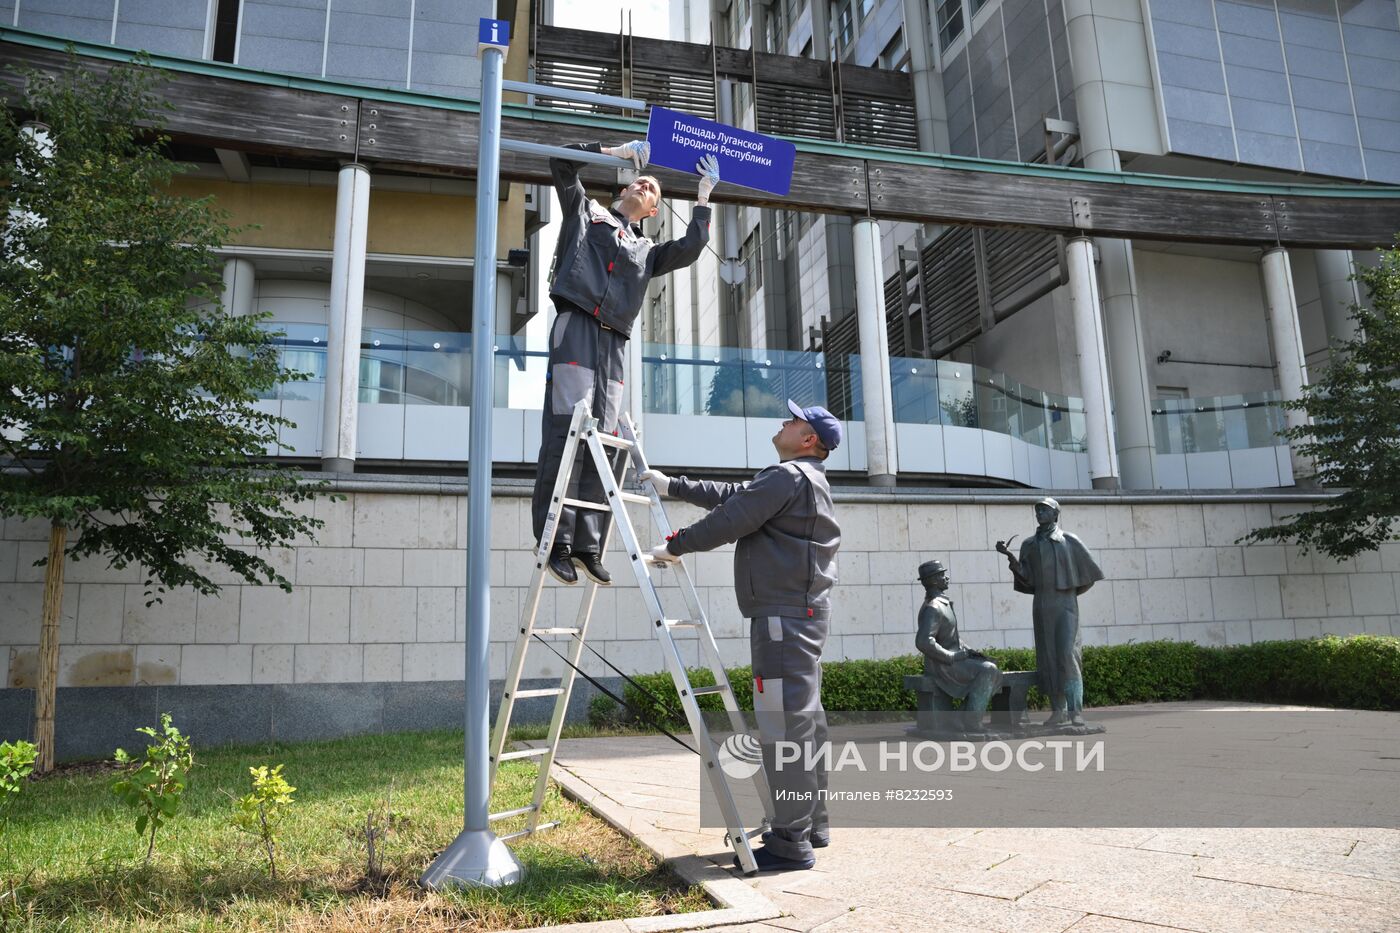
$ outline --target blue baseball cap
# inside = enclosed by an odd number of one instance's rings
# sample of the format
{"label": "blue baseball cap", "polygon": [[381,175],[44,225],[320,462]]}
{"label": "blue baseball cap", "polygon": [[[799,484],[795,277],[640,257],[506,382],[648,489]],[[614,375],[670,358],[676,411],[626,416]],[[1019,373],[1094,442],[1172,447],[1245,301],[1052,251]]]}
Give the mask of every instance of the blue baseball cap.
{"label": "blue baseball cap", "polygon": [[818,406],[802,408],[789,398],[787,405],[790,412],[797,418],[811,425],[819,440],[828,451],[836,449],[842,440],[842,429],[838,420],[825,408]]}

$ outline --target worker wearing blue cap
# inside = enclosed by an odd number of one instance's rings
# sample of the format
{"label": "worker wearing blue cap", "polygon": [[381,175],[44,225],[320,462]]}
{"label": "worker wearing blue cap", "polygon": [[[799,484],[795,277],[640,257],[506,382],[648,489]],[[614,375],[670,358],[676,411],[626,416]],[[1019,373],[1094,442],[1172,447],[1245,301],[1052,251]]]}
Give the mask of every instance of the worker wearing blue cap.
{"label": "worker wearing blue cap", "polygon": [[652,550],[650,559],[660,563],[674,563],[683,555],[735,542],[734,579],[739,610],[750,620],[755,711],[770,787],[790,792],[774,795],[774,825],[754,853],[760,870],[810,869],[815,863],[813,848],[826,846],[830,840],[825,806],[818,791],[826,786],[826,774],[820,768],[805,772],[776,768],[775,749],[779,741],[819,747],[826,741],[825,717],[820,697],[821,660],[830,622],[830,592],[836,580],[836,556],[841,539],[824,463],[843,438],[840,422],[820,406],[803,408],[788,400],[791,416],[771,440],[781,460],[744,484],[695,481],[649,469],[639,477],[658,491],[712,511]]}

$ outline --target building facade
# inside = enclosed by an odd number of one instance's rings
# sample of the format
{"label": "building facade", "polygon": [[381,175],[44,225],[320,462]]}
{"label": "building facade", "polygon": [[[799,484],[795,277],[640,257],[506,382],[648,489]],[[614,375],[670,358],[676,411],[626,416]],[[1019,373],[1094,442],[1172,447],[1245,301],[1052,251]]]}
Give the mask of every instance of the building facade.
{"label": "building facade", "polygon": [[[912,651],[915,560],[937,555],[952,567],[965,632],[988,646],[1029,645],[1029,609],[1014,598],[991,544],[1029,521],[1029,503],[1052,488],[1066,506],[1066,524],[1101,551],[1110,582],[1084,601],[1086,643],[1180,637],[1214,644],[1364,632],[1400,634],[1400,552],[1332,564],[1284,547],[1241,548],[1240,535],[1316,498],[1297,491],[1277,407],[1349,332],[1350,272],[1366,255],[1063,237],[722,205],[709,249],[695,265],[653,283],[633,345],[630,409],[644,424],[651,462],[676,470],[748,473],[773,461],[769,439],[789,397],[825,403],[846,420],[847,439],[830,462],[845,531],[830,659],[882,657]],[[289,366],[314,374],[262,403],[293,421],[269,456],[331,471],[348,500],[316,503],[326,530],[272,554],[293,593],[234,581],[216,599],[179,592],[146,607],[137,568],[72,567],[65,589],[59,711],[69,754],[104,752],[113,728],[145,723],[168,707],[202,718],[208,735],[247,740],[458,723],[463,659],[467,437],[475,204],[471,182],[364,159],[339,162],[266,155],[247,150],[181,146],[175,154],[196,166],[175,184],[191,196],[212,195],[242,230],[225,248],[225,305],[235,313],[270,312]],[[1393,0],[851,0],[675,2],[671,6],[673,40],[879,68],[908,76],[909,148],[959,156],[1219,179],[1400,184],[1394,119],[1400,118],[1400,15]],[[424,0],[0,0],[0,26],[23,38],[141,49],[237,74],[270,73],[434,102],[478,94],[472,25],[481,15],[515,17],[507,77],[527,78],[536,10],[529,4]],[[539,294],[551,251],[548,188],[502,185],[498,287],[494,438],[492,677],[501,677],[533,565],[522,494],[536,454],[549,307]],[[36,662],[44,529],[12,520],[0,526],[0,644],[9,658],[2,721],[22,732]],[[629,672],[660,669],[635,586],[603,591],[593,628],[600,651]],[[726,552],[696,559],[703,599],[730,661],[747,656]],[[752,127],[776,106],[764,84],[720,81],[714,116]],[[549,586],[541,619],[569,624],[580,593]],[[658,238],[686,228],[689,203],[673,200],[651,226]],[[903,120],[887,109],[866,120],[865,129]],[[1103,321],[1101,344],[1082,337],[1088,319]],[[561,673],[546,661],[531,676]]]}
{"label": "building facade", "polygon": [[[723,0],[716,3],[675,0],[672,28],[700,36],[712,25],[718,43],[909,72],[918,111],[918,147],[926,151],[1008,161],[1082,165],[1092,169],[1215,178],[1351,184],[1400,184],[1395,158],[1400,132],[1400,13],[1394,0],[1117,0],[840,0],[829,2]],[[1276,450],[1277,399],[1295,397],[1309,370],[1327,363],[1329,342],[1353,336],[1347,309],[1362,299],[1347,276],[1371,254],[1310,250],[1276,251],[1097,238],[1092,244],[1102,318],[1114,462],[1107,479],[1127,488],[1292,486],[1294,467]],[[941,422],[944,472],[954,447],[946,428],[974,425],[1037,440],[1066,449],[1088,449],[1081,399],[1101,374],[1082,372],[1064,243],[1049,235],[1021,237],[1001,248],[978,230],[881,222],[880,246],[887,297],[910,317],[905,345],[891,348],[895,433],[904,436]],[[854,259],[850,219],[739,208],[726,251],[755,273],[740,286],[720,289],[739,341],[771,351],[858,352]],[[920,383],[936,361],[941,411],[901,399],[901,383]],[[900,473],[930,473],[924,444],[900,439]],[[753,94],[737,93],[735,112],[753,126]],[[1006,424],[1019,404],[1024,424]],[[1028,420],[1030,397],[1043,400]]]}

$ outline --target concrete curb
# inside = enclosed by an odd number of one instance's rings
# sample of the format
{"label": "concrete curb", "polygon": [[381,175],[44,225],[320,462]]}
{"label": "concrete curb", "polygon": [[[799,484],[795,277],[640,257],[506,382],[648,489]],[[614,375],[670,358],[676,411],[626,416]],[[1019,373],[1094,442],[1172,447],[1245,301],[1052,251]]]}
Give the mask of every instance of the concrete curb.
{"label": "concrete curb", "polygon": [[516,933],[664,933],[762,921],[784,916],[785,912],[743,879],[734,876],[711,860],[694,854],[648,824],[638,822],[623,806],[557,764],[550,774],[566,796],[589,809],[620,832],[633,839],[660,861],[667,863],[687,884],[699,885],[720,908],[715,910],[534,928]]}

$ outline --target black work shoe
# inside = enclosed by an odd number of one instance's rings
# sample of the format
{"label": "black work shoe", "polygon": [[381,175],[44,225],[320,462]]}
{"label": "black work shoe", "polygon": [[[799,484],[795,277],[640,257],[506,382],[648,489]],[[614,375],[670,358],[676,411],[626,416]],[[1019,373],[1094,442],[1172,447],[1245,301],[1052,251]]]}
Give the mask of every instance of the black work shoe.
{"label": "black work shoe", "polygon": [[557,580],[566,585],[574,585],[579,581],[571,557],[569,544],[556,544],[552,549],[546,565],[548,570]]}
{"label": "black work shoe", "polygon": [[[789,871],[808,870],[814,867],[816,858],[798,859],[791,859],[777,855],[763,845],[753,850],[758,871]],[[734,866],[742,870],[737,854],[734,859]]]}
{"label": "black work shoe", "polygon": [[815,849],[828,847],[830,844],[830,836],[824,833],[821,834],[814,832],[809,839],[811,846]]}
{"label": "black work shoe", "polygon": [[598,585],[607,586],[611,584],[612,578],[601,562],[599,553],[590,551],[582,551],[572,554],[573,563]]}

